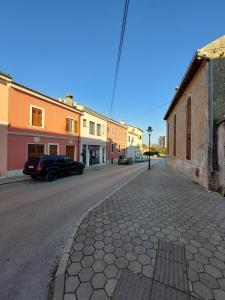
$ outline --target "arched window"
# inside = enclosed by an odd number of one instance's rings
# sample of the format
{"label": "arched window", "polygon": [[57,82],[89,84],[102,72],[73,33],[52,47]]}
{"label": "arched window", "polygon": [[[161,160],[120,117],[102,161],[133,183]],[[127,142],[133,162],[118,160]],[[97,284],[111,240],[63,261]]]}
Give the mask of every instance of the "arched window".
{"label": "arched window", "polygon": [[189,97],[187,101],[186,118],[186,159],[191,160],[191,98]]}
{"label": "arched window", "polygon": [[176,155],[176,115],[174,115],[174,144],[173,147],[174,145],[173,149],[173,153],[175,157]]}

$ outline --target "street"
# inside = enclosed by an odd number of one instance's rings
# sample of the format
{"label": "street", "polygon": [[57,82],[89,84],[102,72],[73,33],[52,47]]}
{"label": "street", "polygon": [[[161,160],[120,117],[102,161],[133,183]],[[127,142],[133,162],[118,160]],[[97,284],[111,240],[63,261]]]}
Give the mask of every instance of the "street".
{"label": "street", "polygon": [[103,167],[98,167],[86,172],[81,176],[73,176],[61,178],[53,182],[47,182],[43,180],[34,181],[30,180],[0,186],[0,234],[1,238],[0,249],[1,268],[0,271],[0,299],[3,300],[39,300],[47,298],[47,291],[50,274],[50,270],[56,261],[56,258],[61,256],[65,243],[71,233],[78,218],[87,210],[134,177],[143,170],[147,168],[147,162],[130,166],[125,166],[111,165]]}

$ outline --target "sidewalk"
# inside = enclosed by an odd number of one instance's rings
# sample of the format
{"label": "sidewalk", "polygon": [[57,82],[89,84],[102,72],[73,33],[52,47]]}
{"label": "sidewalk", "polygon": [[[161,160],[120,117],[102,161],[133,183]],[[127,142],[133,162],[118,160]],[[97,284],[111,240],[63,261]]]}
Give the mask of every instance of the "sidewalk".
{"label": "sidewalk", "polygon": [[208,193],[196,184],[180,176],[166,171],[163,166],[154,165],[151,171],[146,171],[91,211],[82,221],[74,238],[68,261],[65,278],[64,300],[85,299],[100,299],[127,300],[136,299],[167,300],[208,299],[225,300],[225,199],[214,193]]}

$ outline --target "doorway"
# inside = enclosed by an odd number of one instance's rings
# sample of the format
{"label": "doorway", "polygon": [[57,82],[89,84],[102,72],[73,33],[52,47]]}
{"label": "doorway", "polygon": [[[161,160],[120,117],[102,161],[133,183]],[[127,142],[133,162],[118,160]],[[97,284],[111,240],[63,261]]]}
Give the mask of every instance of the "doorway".
{"label": "doorway", "polygon": [[70,159],[74,160],[75,158],[75,146],[70,146],[66,145],[66,157],[67,155]]}

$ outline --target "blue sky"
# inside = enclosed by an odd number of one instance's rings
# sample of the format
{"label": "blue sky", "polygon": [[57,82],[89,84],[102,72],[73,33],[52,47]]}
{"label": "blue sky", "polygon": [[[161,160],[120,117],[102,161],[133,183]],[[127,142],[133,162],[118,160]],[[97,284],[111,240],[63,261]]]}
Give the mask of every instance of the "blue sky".
{"label": "blue sky", "polygon": [[[124,0],[19,0],[4,1],[0,0],[0,18],[1,22],[0,31],[0,70],[9,73],[16,81],[54,97],[63,97],[69,92],[73,94],[76,101],[109,116],[111,96],[120,35],[121,22],[124,4]],[[137,125],[145,131],[150,124],[153,128],[152,141],[157,142],[159,135],[165,134],[165,125],[163,117],[175,90],[188,66],[195,51],[215,39],[225,34],[225,1],[191,0],[187,1],[169,0],[171,1],[130,0],[126,32],[113,111],[113,117],[117,120],[123,119],[128,123]]]}

